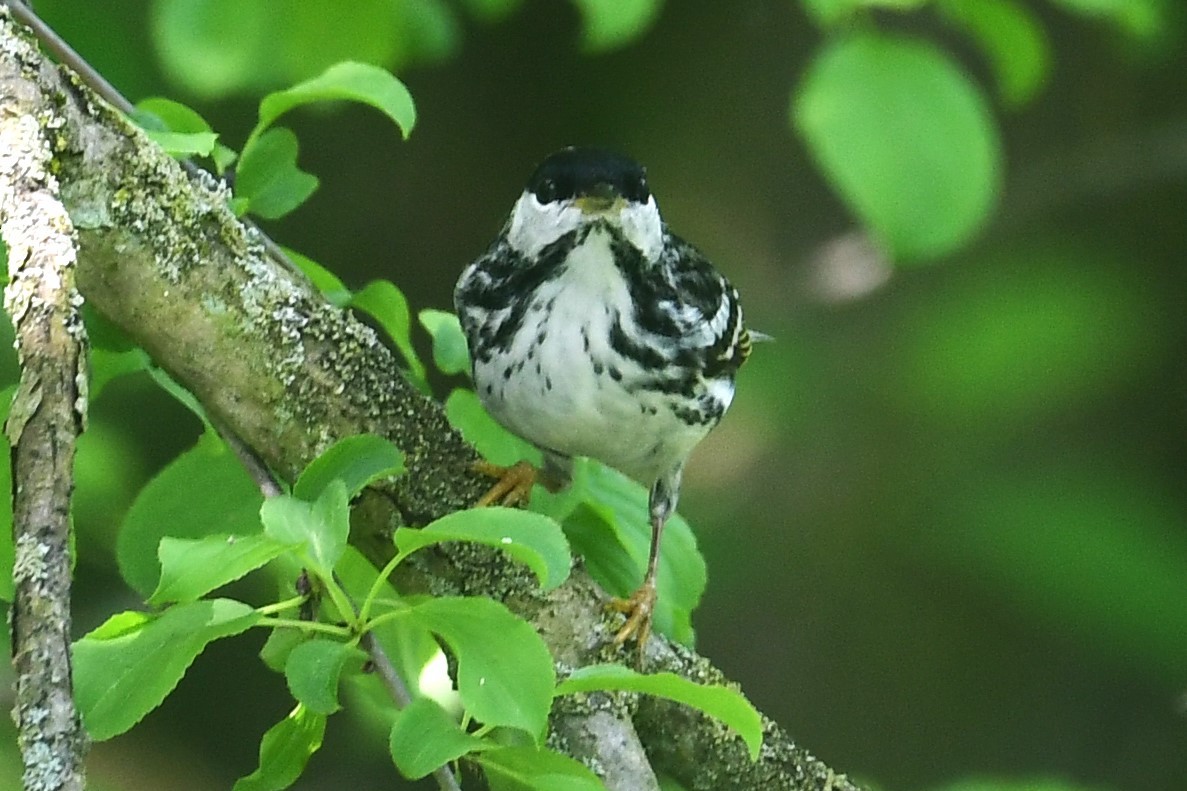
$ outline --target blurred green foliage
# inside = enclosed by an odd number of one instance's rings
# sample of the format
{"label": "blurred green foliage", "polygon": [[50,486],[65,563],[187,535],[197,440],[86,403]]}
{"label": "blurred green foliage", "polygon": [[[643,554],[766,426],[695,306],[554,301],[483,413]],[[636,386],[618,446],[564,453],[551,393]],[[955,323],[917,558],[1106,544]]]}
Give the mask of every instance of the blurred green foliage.
{"label": "blurred green foliage", "polygon": [[[348,58],[400,70],[419,104],[418,132],[403,146],[358,113],[293,114],[303,168],[324,180],[297,220],[268,227],[282,240],[325,263],[350,285],[387,276],[407,292],[413,309],[447,306],[455,275],[492,238],[534,161],[567,142],[604,142],[628,149],[651,167],[651,179],[672,228],[703,247],[741,289],[752,324],[778,339],[755,349],[730,415],[691,462],[683,510],[696,524],[711,574],[696,622],[700,647],[742,682],[753,700],[832,764],[891,788],[1180,790],[1186,771],[1183,717],[1187,493],[1184,277],[1186,174],[1180,158],[1187,76],[1182,5],[1171,0],[812,0],[768,4],[633,2],[622,15],[605,14],[608,3],[366,2],[328,9],[314,4],[164,0],[106,4],[41,0],[36,7],[132,99],[165,94],[192,105],[236,141],[256,124],[253,99]],[[195,441],[197,422],[135,374],[106,385],[79,457],[80,631],[128,602],[112,568],[111,535],[144,477]],[[224,788],[258,759],[248,740],[286,716],[289,697],[247,672],[212,671],[221,696],[201,685],[203,661],[145,726],[170,766],[155,766],[136,743],[117,740],[96,749],[96,781],[138,788]],[[327,743],[307,782],[365,784],[390,774],[390,763],[342,743]],[[834,245],[858,220],[875,242],[857,249]],[[213,696],[244,701],[234,723]],[[406,334],[408,306],[391,324]],[[842,287],[816,291],[821,276]]]}

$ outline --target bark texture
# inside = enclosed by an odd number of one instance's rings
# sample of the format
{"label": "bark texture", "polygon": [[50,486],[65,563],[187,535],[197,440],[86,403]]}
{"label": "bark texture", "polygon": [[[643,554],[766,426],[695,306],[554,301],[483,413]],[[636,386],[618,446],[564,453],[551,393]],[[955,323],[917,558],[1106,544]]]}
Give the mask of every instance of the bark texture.
{"label": "bark texture", "polygon": [[[209,177],[191,175],[68,75],[47,65],[27,68],[37,51],[7,18],[0,17],[0,79],[22,80],[36,99],[24,111],[54,131],[63,200],[78,232],[78,287],[93,306],[127,333],[201,400],[208,412],[272,468],[290,479],[321,450],[340,438],[366,431],[387,437],[405,452],[409,471],[394,484],[371,492],[354,510],[351,541],[377,563],[391,553],[390,532],[399,525],[417,525],[473,503],[488,483],[469,469],[477,456],[448,425],[439,405],[418,393],[401,375],[398,361],[371,330],[324,301],[309,284],[267,256],[259,233],[238,222],[228,210],[226,189]],[[554,714],[553,745],[595,767],[614,791],[649,791],[658,787],[651,765],[692,789],[775,791],[782,789],[850,789],[855,787],[793,743],[775,724],[767,722],[767,741],[758,762],[751,762],[740,740],[715,723],[673,703],[592,696],[571,700]],[[605,595],[580,568],[557,590],[542,595],[527,574],[495,553],[464,545],[438,551],[396,581],[405,588],[496,597],[534,625],[547,642],[562,674],[582,665],[616,658],[608,647],[613,625],[604,608]],[[724,680],[704,659],[654,636],[648,647],[648,667],[699,679]]]}
{"label": "bark texture", "polygon": [[5,290],[5,308],[14,325],[21,377],[5,429],[12,451],[13,486],[14,592],[11,622],[16,689],[14,714],[24,766],[23,779],[27,791],[82,791],[85,785],[84,764],[88,743],[72,698],[70,655],[71,621],[70,504],[75,443],[85,420],[85,334],[78,310],[81,300],[74,286],[76,247],[73,225],[59,196],[59,183],[54,174],[54,149],[60,139],[55,115],[40,111],[40,93],[28,78],[46,68],[40,59],[0,38],[5,68],[0,68],[0,229],[8,254],[9,283]]}

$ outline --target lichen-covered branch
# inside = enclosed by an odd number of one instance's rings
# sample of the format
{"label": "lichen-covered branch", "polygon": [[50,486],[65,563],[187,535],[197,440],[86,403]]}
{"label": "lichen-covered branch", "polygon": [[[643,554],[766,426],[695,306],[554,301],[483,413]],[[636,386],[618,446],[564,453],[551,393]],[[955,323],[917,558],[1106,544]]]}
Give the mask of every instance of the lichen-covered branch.
{"label": "lichen-covered branch", "polygon": [[[31,112],[52,119],[63,199],[78,232],[78,286],[86,298],[197,396],[214,419],[280,475],[290,479],[321,450],[342,437],[369,431],[389,438],[405,452],[409,471],[394,484],[373,491],[354,508],[351,541],[376,562],[391,552],[390,530],[401,524],[421,524],[474,502],[487,483],[470,469],[476,455],[448,425],[439,406],[407,384],[395,358],[370,329],[325,302],[306,282],[267,256],[259,233],[239,223],[227,209],[226,190],[209,177],[191,176],[85,88],[43,61],[7,18],[0,16],[0,79],[22,79],[40,96]],[[554,717],[552,744],[594,765],[614,791],[644,791],[658,787],[648,763],[692,788],[708,788],[698,778],[713,777],[716,791],[853,788],[798,748],[773,724],[761,760],[751,763],[736,736],[674,704],[590,698],[570,700]],[[443,548],[407,570],[397,582],[404,588],[492,596],[535,625],[547,642],[561,671],[614,658],[604,594],[579,568],[562,587],[542,595],[524,570],[481,548],[463,544]],[[715,673],[704,660],[655,638],[649,643],[648,665],[699,678]]]}
{"label": "lichen-covered branch", "polygon": [[14,598],[11,614],[13,663],[16,678],[15,717],[24,767],[24,788],[40,791],[82,791],[85,785],[84,763],[88,742],[73,700],[70,657],[71,617],[70,499],[72,494],[75,441],[83,426],[86,406],[85,333],[78,310],[81,301],[73,283],[76,252],[73,225],[58,195],[58,180],[53,176],[51,142],[55,135],[55,119],[47,114],[29,114],[39,98],[29,84],[0,70],[0,232],[8,252],[9,281],[5,291],[5,309],[13,321],[21,377],[5,429],[12,451],[13,486]]}

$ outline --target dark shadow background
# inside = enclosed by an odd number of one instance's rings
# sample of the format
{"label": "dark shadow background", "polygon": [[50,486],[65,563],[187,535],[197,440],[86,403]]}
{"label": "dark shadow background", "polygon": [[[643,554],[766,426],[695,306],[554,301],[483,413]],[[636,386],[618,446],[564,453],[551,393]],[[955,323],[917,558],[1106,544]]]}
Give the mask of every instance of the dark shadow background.
{"label": "dark shadow background", "polygon": [[[1187,787],[1187,496],[1185,492],[1187,220],[1187,58],[1180,38],[1151,54],[1124,43],[1110,28],[1036,5],[1051,36],[1055,62],[1047,90],[1023,111],[1000,114],[1008,169],[999,211],[978,242],[934,266],[885,273],[787,123],[788,96],[821,40],[796,3],[670,2],[652,32],[622,51],[592,57],[579,51],[577,15],[567,4],[534,2],[502,24],[465,24],[464,44],[454,59],[401,71],[418,105],[419,125],[406,143],[380,115],[361,107],[286,117],[302,139],[301,165],[323,180],[312,202],[266,231],[334,270],[352,287],[383,276],[403,288],[414,308],[448,308],[456,275],[492,240],[535,162],[563,144],[596,143],[623,149],[645,163],[669,225],[700,246],[739,287],[752,325],[774,336],[744,369],[732,413],[692,458],[681,509],[697,530],[710,572],[710,588],[696,617],[698,648],[740,683],[755,704],[833,767],[885,789],[926,789],[970,777],[1057,778],[1095,788],[1173,791]],[[289,709],[283,681],[254,660],[262,636],[213,644],[165,705],[129,734],[94,748],[92,777],[103,789],[218,789],[254,768],[259,735]],[[118,382],[96,406],[78,487],[80,632],[134,602],[118,580],[110,547],[121,515],[140,482],[197,436],[197,421],[142,380]],[[255,102],[193,97],[166,81],[153,54],[145,2],[94,4],[40,3],[48,21],[134,100],[159,93],[190,103],[236,148],[254,122]],[[394,787],[383,735],[339,714],[298,789]],[[951,45],[985,85],[985,69],[964,45],[926,19],[890,20]],[[849,274],[842,297],[823,295],[822,279]]]}

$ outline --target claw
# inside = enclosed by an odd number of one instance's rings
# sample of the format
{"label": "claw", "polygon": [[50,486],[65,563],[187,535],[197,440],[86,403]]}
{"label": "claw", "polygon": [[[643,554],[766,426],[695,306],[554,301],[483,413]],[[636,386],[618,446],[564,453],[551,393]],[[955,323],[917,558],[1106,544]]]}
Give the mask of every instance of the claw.
{"label": "claw", "polygon": [[532,488],[538,478],[538,469],[526,461],[521,461],[509,467],[499,466],[486,461],[477,461],[474,466],[475,471],[496,479],[495,483],[476,503],[477,508],[495,505],[512,507],[520,505],[525,506],[529,503]]}
{"label": "claw", "polygon": [[633,639],[640,650],[640,657],[650,634],[653,614],[657,596],[656,588],[653,581],[649,579],[627,599],[613,598],[609,604],[610,609],[626,614],[626,621],[613,638],[614,646],[621,646],[629,640]]}

